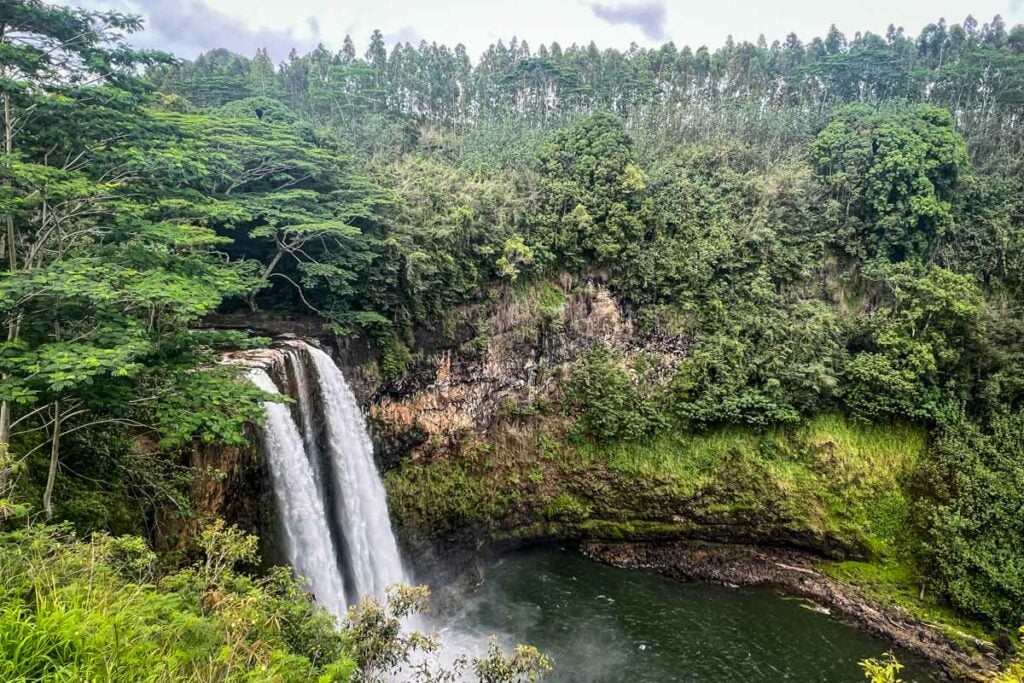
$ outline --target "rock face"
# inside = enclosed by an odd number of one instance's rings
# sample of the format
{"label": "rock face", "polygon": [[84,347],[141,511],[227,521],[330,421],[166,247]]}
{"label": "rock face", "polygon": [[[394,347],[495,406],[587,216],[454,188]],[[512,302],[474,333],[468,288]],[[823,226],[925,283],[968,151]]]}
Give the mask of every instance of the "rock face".
{"label": "rock face", "polygon": [[[606,286],[600,272],[581,281],[568,275],[521,290],[508,289],[492,293],[490,302],[459,308],[436,328],[417,328],[409,345],[414,358],[401,379],[382,380],[376,362],[381,355],[360,339],[335,337],[316,317],[281,318],[265,314],[217,314],[206,319],[206,326],[246,330],[280,340],[295,337],[314,339],[335,358],[368,414],[378,457],[387,469],[406,459],[431,459],[450,455],[467,434],[485,434],[494,421],[541,401],[557,398],[558,382],[587,350],[600,343],[627,358],[646,352],[656,361],[655,372],[667,377],[689,348],[687,337],[641,334],[637,323]],[[270,350],[233,353],[231,362],[264,366],[279,363]]]}
{"label": "rock face", "polygon": [[[812,550],[831,557],[862,557],[868,550],[862,539],[836,535],[836,526],[819,517],[796,519],[793,491],[766,479],[741,458],[723,457],[713,474],[686,490],[658,474],[639,480],[596,459],[567,458],[565,452],[541,453],[544,430],[557,425],[563,380],[587,350],[601,344],[627,360],[641,356],[653,380],[667,382],[691,348],[689,333],[647,332],[647,328],[672,329],[671,325],[642,326],[625,303],[611,293],[599,272],[583,280],[570,277],[492,292],[484,302],[453,311],[434,328],[420,328],[406,341],[412,358],[398,378],[381,378],[380,351],[358,339],[335,337],[313,318],[279,319],[266,316],[217,316],[207,322],[276,335],[275,345],[287,345],[297,332],[315,340],[338,362],[365,412],[380,466],[387,471],[405,461],[462,463],[467,480],[455,494],[479,484],[481,468],[517,478],[506,500],[467,499],[467,505],[494,503],[502,537],[511,535],[525,542],[548,538],[689,538],[736,543],[769,543]],[[250,452],[204,453],[199,446],[189,461],[201,469],[224,463],[219,478],[196,493],[204,514],[221,515],[267,534],[267,525],[246,515],[245,503],[220,499],[234,495],[266,500],[266,489],[241,479],[260,476],[260,465],[243,475],[244,464],[260,460]],[[403,530],[407,540],[413,536],[443,538],[453,533],[493,543],[495,529],[480,529],[472,515],[458,516],[442,528],[436,515],[414,513],[417,518]],[[261,367],[280,379],[286,373],[282,354],[273,348],[232,354],[224,362]],[[825,453],[833,444],[798,443],[793,449],[805,448],[815,452],[792,454],[807,466],[808,475],[827,480],[836,466]],[[450,495],[417,489],[391,498],[439,509]]]}
{"label": "rock face", "polygon": [[[770,503],[753,508],[739,504],[728,510],[714,503],[751,492],[729,490],[741,478],[754,487],[766,487],[739,464],[725,463],[720,478],[683,497],[666,482],[639,483],[594,461],[571,469],[564,459],[536,457],[537,430],[533,426],[537,406],[556,406],[547,412],[557,415],[562,381],[589,348],[602,345],[628,360],[642,355],[654,379],[667,382],[692,342],[685,334],[648,333],[641,328],[626,304],[612,295],[599,273],[578,281],[568,276],[522,288],[494,292],[486,302],[456,310],[435,329],[419,328],[410,342],[412,360],[401,377],[385,381],[378,368],[379,352],[357,339],[335,337],[312,318],[278,320],[264,316],[219,316],[207,322],[248,329],[258,334],[278,334],[276,345],[287,345],[291,330],[304,334],[316,333],[319,344],[336,359],[366,412],[379,464],[387,471],[405,460],[425,462],[465,459],[467,446],[489,448],[508,461],[518,458],[536,481],[524,481],[516,487],[520,501],[508,504],[502,524],[523,541],[550,538],[643,538],[683,536],[719,541],[756,542],[766,540],[837,556],[856,554],[861,550],[829,535],[828,529],[792,528],[787,510]],[[267,496],[234,474],[232,462],[252,462],[252,453],[193,454],[192,463],[204,468],[221,459],[228,470],[217,473],[224,485],[199,493],[205,515],[221,515],[267,534],[266,524],[235,515],[241,504],[218,499],[221,495]],[[286,363],[274,348],[231,354],[224,362],[261,367],[280,378]],[[468,527],[459,529],[434,526],[427,535],[442,537],[454,533],[494,541],[494,534]],[[786,491],[770,491],[757,497],[761,502],[784,497]],[[407,539],[425,530],[405,528]]]}
{"label": "rock face", "polygon": [[[455,456],[467,437],[485,438],[496,422],[531,410],[535,404],[558,400],[560,381],[588,348],[603,344],[628,358],[643,352],[658,360],[657,370],[667,377],[688,346],[686,338],[644,336],[622,303],[611,294],[600,274],[578,280],[568,275],[520,290],[509,289],[492,293],[489,301],[457,310],[436,329],[418,328],[411,343],[412,361],[400,379],[384,380],[378,369],[379,352],[360,339],[337,337],[327,330],[323,321],[312,317],[282,317],[259,313],[216,314],[205,320],[205,326],[244,330],[274,339],[272,348],[240,351],[226,355],[222,362],[248,367],[260,367],[288,386],[286,363],[280,349],[296,337],[315,341],[336,359],[366,412],[378,460],[383,469],[394,468],[405,459],[432,460]],[[253,446],[236,448],[197,443],[180,461],[198,472],[190,493],[196,513],[190,520],[178,520],[173,509],[159,516],[153,533],[162,549],[184,548],[181,539],[188,538],[208,519],[222,517],[271,540],[274,535],[272,496],[268,486],[266,467],[253,431]]]}
{"label": "rock face", "polygon": [[684,337],[657,337],[639,334],[638,326],[597,275],[579,282],[566,274],[555,283],[545,283],[523,291],[508,290],[497,294],[494,302],[457,311],[448,334],[434,330],[418,330],[413,348],[414,362],[402,379],[391,383],[377,381],[367,369],[365,348],[341,342],[335,345],[335,355],[348,375],[356,376],[355,384],[367,406],[378,453],[387,468],[405,458],[429,460],[454,454],[456,446],[469,434],[484,435],[497,419],[528,412],[538,403],[558,399],[559,382],[588,349],[602,344],[628,358],[648,351],[657,362],[656,372],[668,376],[689,345]]}
{"label": "rock face", "polygon": [[180,465],[191,469],[193,473],[188,489],[191,514],[183,517],[175,507],[165,507],[159,510],[154,521],[151,534],[155,547],[162,552],[177,552],[185,559],[193,559],[197,552],[195,543],[201,529],[213,519],[225,519],[258,536],[261,544],[261,555],[269,561],[276,559],[274,498],[270,483],[270,477],[255,429],[249,430],[249,444],[242,447],[197,442],[180,456]]}

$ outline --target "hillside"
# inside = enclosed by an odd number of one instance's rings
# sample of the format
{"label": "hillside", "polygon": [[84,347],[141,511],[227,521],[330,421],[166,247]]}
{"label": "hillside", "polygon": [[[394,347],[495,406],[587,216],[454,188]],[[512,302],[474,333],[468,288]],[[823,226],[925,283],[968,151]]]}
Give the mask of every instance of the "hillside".
{"label": "hillside", "polygon": [[[0,359],[0,548],[20,589],[0,592],[0,628],[28,620],[27,585],[63,585],[104,623],[131,601],[95,601],[81,575],[97,570],[121,597],[134,590],[171,605],[146,622],[191,620],[204,637],[198,653],[162,641],[153,646],[194,674],[208,650],[249,651],[220,661],[221,680],[274,664],[283,680],[344,680],[378,654],[360,650],[358,619],[339,637],[283,571],[263,576],[254,539],[211,521],[218,515],[252,533],[268,532],[266,469],[252,445],[268,396],[219,359],[287,334],[318,341],[344,370],[369,421],[400,541],[418,555],[546,541],[697,541],[804,552],[821,572],[1010,664],[1024,613],[1024,25],[936,22],[918,33],[841,34],[700,48],[615,49],[497,42],[475,61],[461,47],[386,45],[377,31],[365,56],[321,48],[274,65],[264,50],[251,58],[219,48],[190,61],[125,46],[139,19],[23,0],[0,9],[0,90],[5,148],[0,204],[4,277],[0,293],[6,339]],[[232,631],[235,611],[217,612],[223,597],[247,619],[284,626]],[[151,651],[136,643],[119,666],[128,671]],[[38,573],[38,556],[60,558],[53,577]]]}

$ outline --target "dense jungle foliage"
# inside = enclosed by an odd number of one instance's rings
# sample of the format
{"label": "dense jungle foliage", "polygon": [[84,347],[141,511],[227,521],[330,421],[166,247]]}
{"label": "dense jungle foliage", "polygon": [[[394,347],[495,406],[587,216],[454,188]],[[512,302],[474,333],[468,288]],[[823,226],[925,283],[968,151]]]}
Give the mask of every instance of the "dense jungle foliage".
{"label": "dense jungle foliage", "polygon": [[[6,337],[0,344],[0,524],[13,531],[2,542],[0,621],[46,620],[52,630],[32,666],[99,666],[64,631],[82,612],[53,614],[55,595],[24,604],[19,582],[40,581],[76,600],[97,600],[82,581],[89,562],[126,590],[103,599],[149,604],[126,636],[124,659],[102,665],[128,667],[158,651],[182,667],[286,667],[297,676],[349,676],[354,648],[324,633],[294,633],[292,620],[309,616],[285,577],[217,579],[236,608],[276,615],[274,634],[239,633],[219,605],[198,604],[199,569],[166,574],[140,546],[100,534],[146,534],[158,509],[190,509],[178,453],[194,441],[242,443],[244,424],[261,419],[260,392],[213,362],[219,349],[265,343],[201,325],[211,312],[241,311],[320,316],[336,334],[363,337],[379,351],[380,377],[398,381],[416,357],[415,328],[452,329],[454,310],[563,273],[605,281],[646,335],[682,340],[687,354],[666,380],[600,346],[591,350],[564,381],[564,413],[579,442],[603,449],[735,427],[762,433],[839,413],[875,426],[912,424],[931,435],[908,484],[913,524],[902,536],[916,582],[956,610],[1012,634],[1024,621],[1024,29],[973,20],[848,38],[834,27],[823,39],[726,44],[721,48],[607,49],[496,43],[474,63],[461,46],[386,45],[378,31],[361,57],[349,38],[337,54],[322,47],[274,65],[264,50],[251,58],[216,49],[190,62],[126,46],[138,18],[21,0],[0,5],[0,101],[4,150],[0,173],[0,301]],[[199,642],[249,651],[247,662],[195,660]],[[72,541],[25,525],[63,521],[93,541]],[[149,640],[144,633],[167,620],[182,624],[182,639]],[[117,612],[123,604],[103,601],[81,609]],[[83,667],[69,676],[101,676]]]}

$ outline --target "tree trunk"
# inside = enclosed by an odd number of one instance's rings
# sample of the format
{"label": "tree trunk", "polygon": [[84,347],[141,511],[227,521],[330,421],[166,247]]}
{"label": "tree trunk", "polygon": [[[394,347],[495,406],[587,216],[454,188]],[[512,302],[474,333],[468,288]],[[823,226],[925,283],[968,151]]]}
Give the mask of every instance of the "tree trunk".
{"label": "tree trunk", "polygon": [[9,439],[11,419],[10,412],[10,402],[4,401],[0,403],[0,498],[6,497],[11,471],[11,465],[9,455]]}
{"label": "tree trunk", "polygon": [[59,445],[61,433],[61,406],[58,399],[54,404],[55,415],[53,425],[49,468],[47,480],[43,498],[43,506],[45,518],[48,522],[52,517],[52,495],[57,471],[59,451]]}
{"label": "tree trunk", "polygon": [[285,252],[284,246],[278,242],[278,248],[273,258],[265,269],[261,279],[264,283],[268,281],[270,276],[283,256]]}
{"label": "tree trunk", "polygon": [[[273,258],[265,269],[263,274],[260,279],[262,283],[266,283],[285,253],[284,247],[277,241],[278,248]],[[255,299],[258,291],[254,289],[249,293],[247,297],[250,310],[254,313],[258,310]]]}
{"label": "tree trunk", "polygon": [[[5,495],[10,474],[9,455],[9,449],[11,414],[11,406],[9,402],[3,400],[0,404],[0,496]],[[10,96],[6,94],[3,98],[5,164],[10,162],[10,158],[13,151],[14,132]],[[8,272],[13,275],[17,269],[14,220],[12,215],[8,214],[5,218],[5,239],[7,250]],[[14,315],[8,322],[8,330],[7,341],[12,342],[17,339],[19,331],[18,318]],[[0,76],[6,76],[5,68]]]}

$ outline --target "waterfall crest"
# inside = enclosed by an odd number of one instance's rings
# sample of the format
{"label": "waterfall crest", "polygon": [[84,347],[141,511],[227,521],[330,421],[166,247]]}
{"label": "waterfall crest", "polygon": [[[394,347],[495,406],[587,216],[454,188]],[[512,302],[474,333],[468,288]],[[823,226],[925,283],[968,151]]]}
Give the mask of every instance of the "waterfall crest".
{"label": "waterfall crest", "polygon": [[[296,401],[298,425],[287,405],[266,402],[268,420],[262,431],[285,536],[288,556],[297,573],[305,577],[318,602],[342,617],[349,601],[371,596],[383,599],[387,585],[407,581],[388,514],[385,490],[373,457],[373,450],[361,411],[340,369],[326,353],[303,342],[290,342],[286,351],[288,371],[285,384]],[[281,391],[265,371],[255,370],[250,373],[251,380],[266,391]]]}

